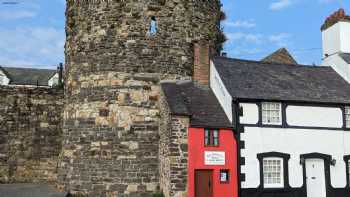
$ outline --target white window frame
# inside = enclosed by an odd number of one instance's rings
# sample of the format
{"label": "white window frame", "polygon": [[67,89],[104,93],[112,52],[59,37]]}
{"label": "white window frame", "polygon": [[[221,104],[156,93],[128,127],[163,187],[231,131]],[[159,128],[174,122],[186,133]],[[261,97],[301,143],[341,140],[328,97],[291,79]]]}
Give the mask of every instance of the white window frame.
{"label": "white window frame", "polygon": [[[265,157],[267,158],[263,158],[262,163],[263,166],[262,167],[263,173],[262,171],[263,179],[262,177],[264,188],[283,188],[285,187],[284,182],[284,162],[283,158],[275,157]],[[265,180],[265,170],[264,161],[280,161],[281,166],[280,167],[280,183],[266,183]]]}
{"label": "white window frame", "polygon": [[[267,125],[282,125],[282,107],[281,103],[277,102],[262,102],[261,106],[262,110],[261,108],[262,114],[262,124]],[[279,109],[278,118],[279,116],[279,121],[277,122],[269,122],[265,121],[270,117],[263,118],[266,116],[264,116],[264,112],[269,110],[273,111],[271,110],[271,106],[269,109],[265,109],[267,108],[265,107],[269,105],[278,105]]]}
{"label": "white window frame", "polygon": [[346,128],[350,128],[350,106],[346,106],[345,109],[344,114],[345,122],[345,126]]}

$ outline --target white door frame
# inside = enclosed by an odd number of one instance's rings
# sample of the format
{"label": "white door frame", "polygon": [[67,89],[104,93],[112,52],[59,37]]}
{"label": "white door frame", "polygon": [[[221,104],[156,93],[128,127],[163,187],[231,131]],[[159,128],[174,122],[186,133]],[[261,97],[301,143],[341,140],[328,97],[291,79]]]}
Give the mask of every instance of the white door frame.
{"label": "white door frame", "polygon": [[324,160],[320,159],[306,159],[305,163],[306,175],[306,185],[307,197],[327,197],[326,181],[325,166]]}
{"label": "white door frame", "polygon": [[[328,197],[330,181],[330,168],[332,157],[333,156],[325,154],[317,153],[312,153],[308,154],[304,154],[300,156],[301,160],[301,164],[303,165],[303,175],[305,191],[307,192],[307,181],[306,176],[307,178],[307,173],[306,164],[307,160],[318,159],[323,161],[324,167],[324,175],[325,181],[324,179],[325,185],[325,197]],[[308,195],[307,197],[309,197]]]}

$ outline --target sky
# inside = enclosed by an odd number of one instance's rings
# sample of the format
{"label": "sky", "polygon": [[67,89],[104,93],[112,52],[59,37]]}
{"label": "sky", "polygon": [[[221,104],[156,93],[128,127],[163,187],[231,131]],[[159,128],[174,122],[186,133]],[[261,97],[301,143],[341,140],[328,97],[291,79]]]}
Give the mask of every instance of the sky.
{"label": "sky", "polygon": [[[225,44],[224,51],[227,52],[229,57],[255,60],[259,60],[278,49],[285,46],[300,64],[320,64],[322,55],[322,45],[320,28],[326,17],[338,9],[343,8],[350,14],[350,0],[222,0],[223,8],[228,18],[223,22],[223,27],[228,40]],[[26,67],[50,68],[54,69],[58,63],[64,62],[64,50],[65,32],[64,28],[65,20],[64,16],[65,8],[65,0],[0,0],[0,65]],[[5,2],[19,1],[19,4],[9,4]]]}

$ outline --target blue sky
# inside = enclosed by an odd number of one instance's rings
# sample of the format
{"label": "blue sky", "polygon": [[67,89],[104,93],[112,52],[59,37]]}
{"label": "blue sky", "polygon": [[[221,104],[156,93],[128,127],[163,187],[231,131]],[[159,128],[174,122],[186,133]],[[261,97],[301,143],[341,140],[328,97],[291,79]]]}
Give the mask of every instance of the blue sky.
{"label": "blue sky", "polygon": [[[230,57],[258,60],[281,47],[287,47],[299,63],[308,64],[314,63],[319,64],[321,61],[321,37],[320,28],[325,18],[339,8],[342,7],[350,13],[350,1],[346,0],[222,0],[223,8],[227,15],[227,20],[223,23],[225,33],[229,39],[225,45],[225,50]],[[64,62],[64,42],[65,38],[64,23],[65,0],[0,0],[0,65],[21,66],[32,66],[44,68],[53,68],[60,62]],[[2,4],[11,1],[18,1],[21,3],[14,5]]]}

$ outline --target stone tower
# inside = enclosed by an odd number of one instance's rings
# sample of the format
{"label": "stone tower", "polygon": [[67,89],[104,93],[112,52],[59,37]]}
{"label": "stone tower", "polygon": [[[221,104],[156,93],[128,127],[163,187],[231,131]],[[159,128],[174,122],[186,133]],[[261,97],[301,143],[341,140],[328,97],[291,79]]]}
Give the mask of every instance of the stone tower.
{"label": "stone tower", "polygon": [[67,0],[66,21],[66,44],[65,48],[66,64],[66,84],[65,97],[63,147],[58,168],[58,181],[61,188],[74,193],[80,193],[95,197],[106,196],[150,196],[159,190],[159,163],[158,151],[159,137],[158,133],[159,121],[159,107],[158,103],[160,91],[159,80],[190,78],[193,72],[193,42],[198,40],[205,39],[211,40],[214,45],[218,44],[221,32],[219,27],[221,14],[219,0]]}

